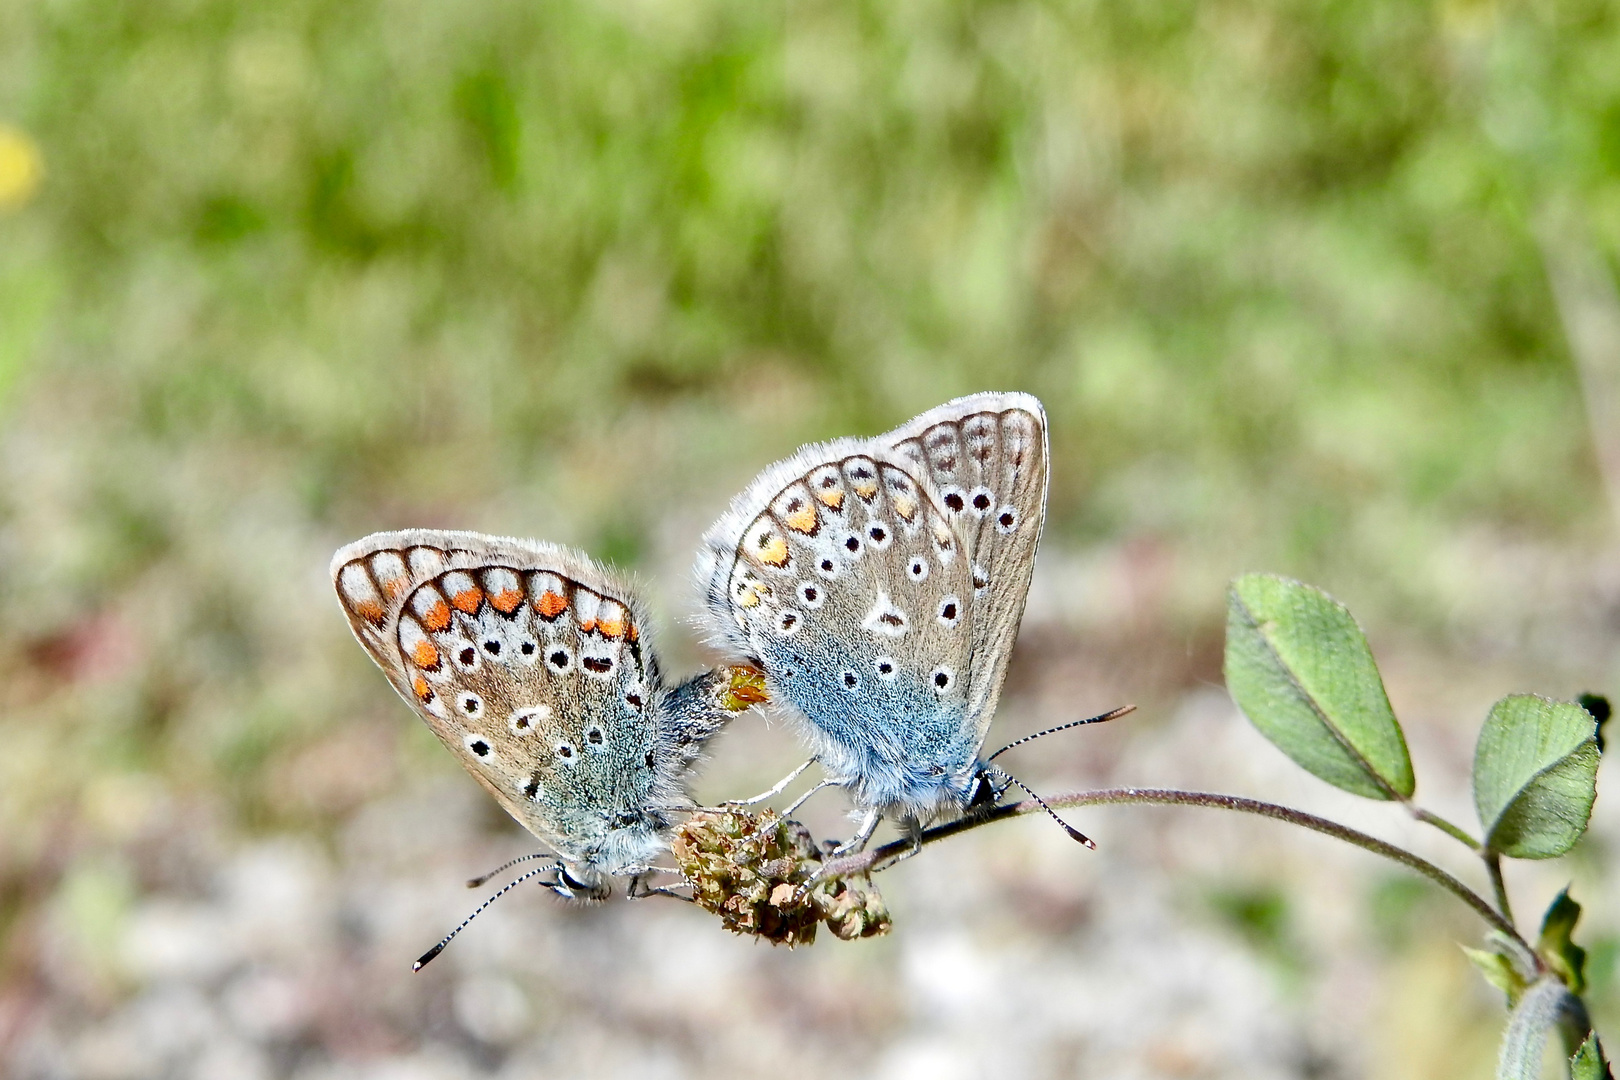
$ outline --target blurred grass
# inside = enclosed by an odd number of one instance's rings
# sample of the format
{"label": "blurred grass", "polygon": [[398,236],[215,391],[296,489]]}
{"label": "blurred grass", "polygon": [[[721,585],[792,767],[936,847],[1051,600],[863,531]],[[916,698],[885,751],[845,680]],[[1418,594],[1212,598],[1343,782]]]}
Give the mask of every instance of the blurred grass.
{"label": "blurred grass", "polygon": [[329,607],[310,610],[330,548],[372,529],[425,523],[548,536],[663,575],[652,586],[673,616],[695,533],[760,466],[809,439],[880,430],[952,395],[993,387],[1034,391],[1049,407],[1055,457],[1049,544],[1173,553],[1178,575],[1161,624],[1218,627],[1222,583],[1240,569],[1280,569],[1330,586],[1366,618],[1436,635],[1455,627],[1457,596],[1488,586],[1456,553],[1479,540],[1590,559],[1610,528],[1579,393],[1541,261],[1539,224],[1554,212],[1613,262],[1620,240],[1620,17],[1613,3],[1171,0],[736,4],[707,0],[403,3],[21,0],[0,6],[0,476],[0,654],[17,674],[0,691],[3,909],[22,910],[66,834],[116,846],[138,831],[142,806],[184,797],[251,826],[321,827],[412,771],[452,768],[389,699]]}
{"label": "blurred grass", "polygon": [[[434,11],[396,3],[247,5],[188,1],[137,5],[12,4],[5,15],[0,113],[39,141],[52,178],[32,208],[4,224],[10,365],[29,369],[13,401],[65,380],[93,380],[106,418],[127,438],[165,449],[214,440],[250,446],[293,474],[306,513],[360,522],[373,506],[456,503],[553,469],[573,449],[685,405],[716,421],[806,436],[875,428],[963,390],[1018,385],[1048,401],[1059,458],[1053,516],[1070,536],[1149,531],[1209,538],[1308,570],[1341,558],[1399,561],[1403,539],[1474,516],[1554,532],[1578,526],[1597,494],[1578,399],[1529,227],[1542,201],[1574,191],[1603,243],[1620,241],[1620,90],[1611,66],[1617,21],[1609,4],[1214,3],[817,5],[481,3]],[[1356,536],[1368,504],[1398,535]]]}

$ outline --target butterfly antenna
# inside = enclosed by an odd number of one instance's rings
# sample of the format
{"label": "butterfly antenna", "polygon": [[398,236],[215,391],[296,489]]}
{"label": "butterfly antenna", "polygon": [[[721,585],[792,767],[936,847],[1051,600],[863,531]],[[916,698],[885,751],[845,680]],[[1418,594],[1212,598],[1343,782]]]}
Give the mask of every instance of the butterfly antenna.
{"label": "butterfly antenna", "polygon": [[524,862],[539,858],[555,858],[554,853],[544,852],[537,852],[513,859],[489,872],[483,875],[469,879],[466,883],[466,887],[470,889],[479,887],[495,876],[514,866]]}
{"label": "butterfly antenna", "polygon": [[1095,851],[1096,843],[1062,819],[1045,801],[1041,796],[1015,777],[1003,770],[996,771],[1004,776],[1028,795],[1056,822],[1065,830],[1072,839]]}
{"label": "butterfly antenna", "polygon": [[1136,706],[1132,704],[1117,708],[1109,712],[1092,717],[1067,723],[1026,736],[1004,746],[988,757],[985,761],[992,761],[1006,751],[1045,736],[1080,726],[1109,721],[1124,716],[1134,711]]}
{"label": "butterfly antenna", "polygon": [[419,971],[427,964],[437,957],[458,934],[474,919],[497,900],[525,881],[555,868],[549,866],[527,872],[505,886],[486,900],[459,925],[437,944],[415,961],[412,968],[413,972]]}

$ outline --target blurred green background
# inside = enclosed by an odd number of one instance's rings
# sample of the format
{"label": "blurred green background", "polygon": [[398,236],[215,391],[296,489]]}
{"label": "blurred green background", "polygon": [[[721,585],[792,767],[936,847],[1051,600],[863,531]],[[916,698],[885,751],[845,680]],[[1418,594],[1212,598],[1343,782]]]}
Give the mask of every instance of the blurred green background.
{"label": "blurred green background", "polygon": [[[57,1073],[37,1064],[42,1030],[76,1032],[146,987],[115,944],[145,896],[207,892],[205,869],[165,870],[158,837],[203,829],[220,852],[267,837],[332,838],[402,785],[459,780],[349,642],[323,576],[333,547],[376,528],[448,525],[564,540],[645,574],[678,668],[703,659],[679,621],[693,606],[684,577],[698,533],[760,467],[809,439],[879,431],[949,397],[981,389],[1028,389],[1047,403],[1055,459],[1047,540],[1016,690],[1039,700],[1045,662],[1094,648],[1122,698],[1169,705],[1217,679],[1223,583],[1242,569],[1278,569],[1325,585],[1352,605],[1419,702],[1458,723],[1459,755],[1498,688],[1572,695],[1620,672],[1620,587],[1602,459],[1620,432],[1620,335],[1612,269],[1620,244],[1620,6],[1599,0],[1451,0],[775,3],[666,0],[426,3],[6,0],[0,7],[0,651],[0,1050],[33,1047],[29,1075],[96,1074],[67,1050]],[[1261,958],[1280,949],[1272,894],[1219,886],[1214,912],[1263,911]],[[1141,1075],[1225,1075],[1161,1062]],[[1490,1010],[1470,1036],[1489,1062]]]}

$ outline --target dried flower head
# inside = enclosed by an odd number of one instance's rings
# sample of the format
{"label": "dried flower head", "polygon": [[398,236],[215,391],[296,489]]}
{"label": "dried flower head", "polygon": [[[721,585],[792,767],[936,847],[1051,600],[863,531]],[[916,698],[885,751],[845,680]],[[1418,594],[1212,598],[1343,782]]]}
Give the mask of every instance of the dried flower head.
{"label": "dried flower head", "polygon": [[869,877],[817,879],[806,888],[822,865],[822,856],[810,832],[798,822],[785,820],[769,809],[755,816],[739,808],[697,810],[677,829],[672,845],[678,867],[692,888],[694,901],[718,915],[729,929],[790,946],[814,941],[818,925],[825,922],[834,934],[844,940],[887,934],[892,924],[886,906]]}

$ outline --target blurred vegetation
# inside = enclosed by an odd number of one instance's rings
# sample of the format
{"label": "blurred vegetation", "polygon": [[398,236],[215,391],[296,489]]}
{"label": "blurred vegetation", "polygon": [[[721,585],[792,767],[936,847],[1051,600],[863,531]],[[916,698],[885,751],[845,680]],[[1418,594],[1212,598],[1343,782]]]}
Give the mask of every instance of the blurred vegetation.
{"label": "blurred vegetation", "polygon": [[1072,535],[1218,534],[1297,564],[1350,554],[1390,558],[1430,527],[1476,517],[1559,531],[1580,524],[1596,491],[1576,389],[1536,248],[1536,215],[1575,199],[1595,240],[1620,246],[1620,19],[1611,3],[948,3],[755,5],[712,3],[241,4],[200,0],[114,5],[11,3],[0,16],[0,116],[38,140],[51,177],[30,209],[5,221],[0,267],[13,409],[50,381],[88,380],[120,434],[165,449],[212,439],[250,445],[295,474],[308,513],[366,522],[366,507],[464,501],[547,469],[585,441],[624,442],[644,409],[700,408],[706,418],[807,436],[875,429],[957,392],[995,385],[1031,389],[1048,401],[1059,452],[1056,521]]}

